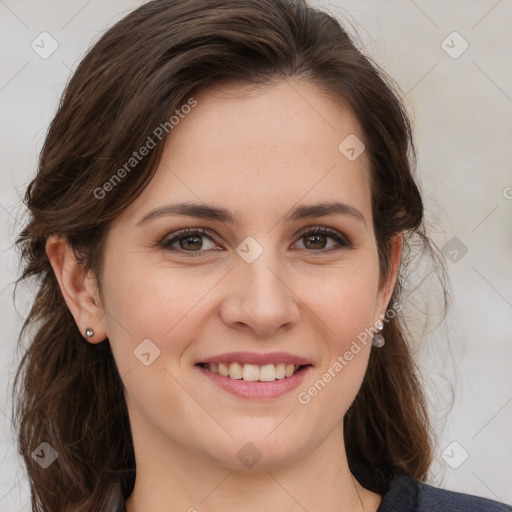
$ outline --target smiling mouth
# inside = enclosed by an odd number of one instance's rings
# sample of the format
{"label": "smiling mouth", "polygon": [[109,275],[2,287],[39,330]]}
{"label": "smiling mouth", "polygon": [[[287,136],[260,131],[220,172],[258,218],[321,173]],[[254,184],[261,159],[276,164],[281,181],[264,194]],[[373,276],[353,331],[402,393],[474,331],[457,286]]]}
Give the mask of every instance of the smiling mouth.
{"label": "smiling mouth", "polygon": [[261,365],[249,364],[244,364],[233,362],[231,363],[198,363],[198,366],[213,373],[235,380],[243,380],[249,382],[253,382],[257,381],[264,382],[271,382],[291,377],[305,368],[312,365],[296,365],[292,363],[282,363]]}

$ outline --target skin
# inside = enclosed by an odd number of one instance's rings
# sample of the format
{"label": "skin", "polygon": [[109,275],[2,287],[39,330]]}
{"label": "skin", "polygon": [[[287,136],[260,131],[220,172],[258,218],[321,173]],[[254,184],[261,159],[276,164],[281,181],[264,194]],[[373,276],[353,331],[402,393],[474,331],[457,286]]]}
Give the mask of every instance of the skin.
{"label": "skin", "polygon": [[[310,83],[284,81],[257,90],[230,83],[195,94],[198,104],[172,131],[156,174],[144,192],[113,223],[106,242],[101,295],[94,274],[85,275],[65,240],[54,236],[48,240],[47,251],[65,299],[82,333],[91,325],[96,333],[88,341],[96,344],[108,336],[124,383],[135,448],[137,476],[134,492],[127,501],[127,512],[159,511],[304,510],[376,511],[382,497],[362,487],[349,472],[343,439],[343,417],[358,392],[366,370],[371,346],[369,342],[306,406],[298,402],[297,395],[315,383],[360,333],[383,317],[394,287],[402,252],[402,236],[393,238],[390,276],[380,276],[372,219],[367,152],[350,162],[337,147],[351,133],[365,140],[358,122],[345,106],[328,98]],[[269,352],[286,351],[309,359],[314,367],[300,387],[273,399],[258,401],[235,397],[216,387],[193,366],[200,359],[231,351]],[[191,201],[226,208],[234,214],[237,224],[180,216],[162,216],[136,226],[140,219],[153,208],[180,201]],[[310,204],[338,200],[359,210],[365,221],[339,214],[284,224],[283,217],[298,204]],[[209,231],[191,248],[182,237],[181,255],[158,245],[166,236],[184,228],[203,228]],[[319,243],[301,234],[308,227],[329,226],[349,238],[353,247],[328,251],[339,244],[328,236]],[[250,235],[263,247],[263,254],[249,264],[234,250]],[[151,339],[161,354],[147,367],[132,354],[143,339]],[[252,469],[243,465],[236,454],[248,441],[257,447],[262,457]],[[196,246],[204,250],[199,257],[188,256]]]}

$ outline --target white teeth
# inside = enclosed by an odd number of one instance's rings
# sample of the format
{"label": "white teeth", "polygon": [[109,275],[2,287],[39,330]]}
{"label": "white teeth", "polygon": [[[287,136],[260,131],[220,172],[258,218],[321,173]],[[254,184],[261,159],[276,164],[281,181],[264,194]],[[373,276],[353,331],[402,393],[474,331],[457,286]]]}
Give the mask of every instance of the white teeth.
{"label": "white teeth", "polygon": [[237,363],[231,363],[230,367],[229,368],[229,377],[233,379],[242,379],[243,373],[243,368],[241,364]]}
{"label": "white teeth", "polygon": [[277,363],[279,364],[275,365],[275,375],[276,379],[281,379],[285,378],[286,375],[285,370],[285,366],[287,366],[283,363]]}
{"label": "white teeth", "polygon": [[294,373],[295,369],[295,365],[293,364],[286,364],[285,369],[285,375],[286,377],[290,377]]}
{"label": "white teeth", "polygon": [[273,364],[267,364],[269,365],[264,365],[260,367],[259,372],[259,380],[262,381],[272,381],[276,380],[276,374],[275,365]]}
{"label": "white teeth", "polygon": [[246,381],[255,381],[259,380],[260,374],[259,368],[257,365],[249,364],[244,364],[243,367],[243,380]]}
{"label": "white teeth", "polygon": [[252,364],[242,364],[234,362],[229,364],[223,363],[212,363],[204,366],[213,373],[217,373],[223,376],[238,380],[242,379],[248,382],[258,381],[269,382],[282,379],[286,377],[291,377],[300,367],[290,363],[267,364],[260,366]]}
{"label": "white teeth", "polygon": [[229,370],[230,370],[229,366],[223,363],[219,363],[218,367],[218,371],[220,375],[227,377],[229,377]]}

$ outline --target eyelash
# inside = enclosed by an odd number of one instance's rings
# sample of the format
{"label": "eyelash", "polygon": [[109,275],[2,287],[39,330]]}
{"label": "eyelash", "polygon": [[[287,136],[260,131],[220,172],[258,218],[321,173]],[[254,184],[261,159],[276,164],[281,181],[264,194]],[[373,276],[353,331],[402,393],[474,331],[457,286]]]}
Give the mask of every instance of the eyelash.
{"label": "eyelash", "polygon": [[[170,239],[168,234],[159,244],[162,248],[174,253],[186,254],[189,257],[198,257],[211,250],[188,251],[181,249],[176,249],[170,248],[173,244],[186,237],[197,235],[206,236],[215,243],[217,243],[207,230],[200,228],[188,228],[177,232]],[[340,246],[328,249],[311,250],[305,249],[307,252],[316,253],[329,253],[335,251],[350,249],[352,245],[348,239],[333,229],[325,227],[316,227],[312,228],[308,228],[299,235],[298,240],[309,236],[320,235],[324,235],[336,241]]]}

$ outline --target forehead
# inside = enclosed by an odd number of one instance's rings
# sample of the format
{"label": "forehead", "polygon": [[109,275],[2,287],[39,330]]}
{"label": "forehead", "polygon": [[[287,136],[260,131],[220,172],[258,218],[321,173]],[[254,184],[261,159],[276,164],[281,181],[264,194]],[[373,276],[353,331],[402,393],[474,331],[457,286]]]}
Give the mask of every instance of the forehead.
{"label": "forehead", "polygon": [[180,125],[169,137],[167,147],[177,154],[188,147],[203,144],[211,151],[223,149],[229,147],[233,150],[255,147],[263,150],[267,147],[299,150],[304,153],[337,151],[341,136],[357,133],[362,139],[361,129],[356,118],[341,99],[329,96],[313,83],[285,79],[271,85],[258,86],[235,83],[219,85],[200,91],[195,97],[198,106],[181,120]]}
{"label": "forehead", "polygon": [[280,204],[286,209],[298,202],[333,201],[345,200],[363,210],[370,207],[369,173],[367,156],[364,152],[352,162],[340,149],[341,143],[351,137],[363,138],[359,124],[348,108],[342,102],[329,98],[314,84],[284,80],[275,84],[256,88],[238,84],[217,85],[193,95],[198,104],[175,125],[166,142],[165,149],[155,176],[137,201],[137,209],[157,206],[173,199],[201,201],[232,206],[231,211],[240,211]]}

